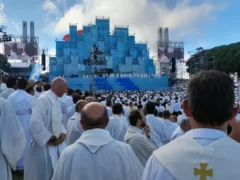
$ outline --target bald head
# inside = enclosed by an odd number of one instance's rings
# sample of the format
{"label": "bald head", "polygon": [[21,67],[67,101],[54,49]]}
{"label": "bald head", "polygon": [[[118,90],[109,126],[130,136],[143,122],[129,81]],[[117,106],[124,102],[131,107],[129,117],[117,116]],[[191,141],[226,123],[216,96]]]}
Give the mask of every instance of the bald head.
{"label": "bald head", "polygon": [[107,126],[108,122],[109,121],[106,107],[99,103],[95,102],[91,102],[84,106],[84,107],[81,112],[81,124],[83,128],[83,129],[88,130],[88,129],[101,128],[103,129]]}
{"label": "bald head", "polygon": [[182,120],[180,125],[181,129],[185,132],[189,131],[191,128],[191,126],[188,118],[186,118]]}
{"label": "bald head", "polygon": [[95,98],[91,96],[87,96],[85,99],[86,101],[91,102],[98,102],[96,98],[95,100]]}
{"label": "bald head", "polygon": [[52,81],[51,85],[51,89],[58,97],[62,97],[67,91],[67,84],[66,80],[62,79],[64,78],[58,77],[56,79],[55,77]]}
{"label": "bald head", "polygon": [[81,113],[81,111],[86,104],[87,104],[89,103],[85,100],[79,100],[76,104],[75,111],[79,113]]}
{"label": "bald head", "polygon": [[35,80],[31,79],[29,79],[28,82],[28,86],[35,86]]}
{"label": "bald head", "polygon": [[173,115],[170,117],[170,121],[174,123],[178,122],[177,121],[177,116]]}

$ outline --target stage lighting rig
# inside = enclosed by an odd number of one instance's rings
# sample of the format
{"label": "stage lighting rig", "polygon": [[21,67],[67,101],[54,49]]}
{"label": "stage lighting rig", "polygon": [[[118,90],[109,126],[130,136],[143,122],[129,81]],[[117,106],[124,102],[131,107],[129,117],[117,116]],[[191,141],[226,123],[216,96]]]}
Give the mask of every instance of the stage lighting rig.
{"label": "stage lighting rig", "polygon": [[212,55],[211,51],[203,49],[202,47],[198,47],[200,48],[196,48],[196,50],[187,52],[191,55],[189,60],[186,62],[186,66],[188,66],[187,71],[190,75],[194,74],[198,72],[206,70],[210,70],[215,69],[214,58],[213,53]]}
{"label": "stage lighting rig", "polygon": [[6,27],[4,26],[0,26],[0,43],[4,42],[8,42],[12,41],[12,35],[7,34],[6,31]]}

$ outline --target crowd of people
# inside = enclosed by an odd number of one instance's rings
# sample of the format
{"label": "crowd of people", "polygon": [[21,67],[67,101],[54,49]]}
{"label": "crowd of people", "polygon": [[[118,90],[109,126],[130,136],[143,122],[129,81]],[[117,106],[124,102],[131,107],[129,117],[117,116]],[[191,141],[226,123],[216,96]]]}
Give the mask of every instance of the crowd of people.
{"label": "crowd of people", "polygon": [[[84,78],[91,78],[93,76],[95,78],[101,77],[106,78],[160,78],[165,75],[163,73],[162,76],[158,74],[146,74],[130,73],[101,73],[97,74],[99,73],[94,73],[93,75],[89,74],[83,75]],[[67,75],[59,75],[59,77],[67,78],[72,77],[80,77],[77,75],[69,74]]]}
{"label": "crowd of people", "polygon": [[0,168],[1,177],[5,180],[10,180],[20,176],[26,180],[75,180],[79,179],[94,180],[98,179],[103,180],[175,180],[210,179],[223,180],[227,179],[235,180],[239,179],[240,174],[238,167],[240,160],[238,153],[240,149],[240,123],[238,113],[239,106],[235,103],[234,84],[233,80],[222,72],[214,71],[206,71],[198,74],[189,81],[178,81],[170,91],[111,91],[100,94],[95,94],[69,89],[66,81],[60,77],[55,78],[50,84],[30,80],[10,78],[0,81],[0,143]]}

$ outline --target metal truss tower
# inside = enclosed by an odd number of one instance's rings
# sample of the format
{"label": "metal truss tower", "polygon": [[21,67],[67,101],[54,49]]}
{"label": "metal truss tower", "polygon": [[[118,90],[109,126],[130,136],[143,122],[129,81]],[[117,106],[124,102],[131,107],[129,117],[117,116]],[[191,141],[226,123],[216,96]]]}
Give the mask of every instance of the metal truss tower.
{"label": "metal truss tower", "polygon": [[188,67],[188,72],[191,76],[192,75],[198,72],[202,71],[215,69],[214,58],[214,57],[210,51],[209,50],[205,50],[201,47],[200,47],[193,51],[191,51],[187,52],[191,55],[189,60],[186,63],[186,64]]}

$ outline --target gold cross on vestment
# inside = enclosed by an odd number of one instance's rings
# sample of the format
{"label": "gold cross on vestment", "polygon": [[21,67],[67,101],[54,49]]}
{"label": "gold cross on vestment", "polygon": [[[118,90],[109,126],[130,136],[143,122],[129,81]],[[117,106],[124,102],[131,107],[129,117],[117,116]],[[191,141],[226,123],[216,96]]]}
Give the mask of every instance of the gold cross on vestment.
{"label": "gold cross on vestment", "polygon": [[207,180],[207,176],[212,177],[213,177],[213,169],[207,170],[207,168],[208,164],[206,163],[200,163],[200,169],[194,168],[194,175],[196,176],[200,176],[200,179],[198,180]]}

